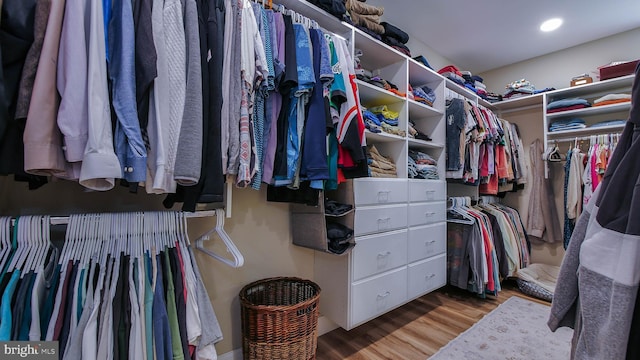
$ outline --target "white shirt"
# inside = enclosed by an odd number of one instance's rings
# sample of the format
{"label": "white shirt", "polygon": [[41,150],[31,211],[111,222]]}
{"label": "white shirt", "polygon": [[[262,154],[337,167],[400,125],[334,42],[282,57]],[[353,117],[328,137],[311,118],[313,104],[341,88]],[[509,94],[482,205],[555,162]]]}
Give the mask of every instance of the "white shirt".
{"label": "white shirt", "polygon": [[138,294],[136,288],[137,287],[134,281],[134,269],[133,256],[129,262],[129,277],[127,281],[129,282],[129,297],[131,308],[131,326],[129,339],[129,359],[145,359],[143,348],[145,347],[145,340],[142,336],[140,309],[138,299]]}
{"label": "white shirt", "polygon": [[189,255],[185,246],[179,241],[180,251],[183,259],[185,280],[187,287],[186,314],[187,335],[189,344],[192,345],[197,345],[202,332],[200,315],[196,297],[196,280],[191,261],[187,258]]}
{"label": "white shirt", "polygon": [[147,193],[164,193],[163,184],[168,169],[166,152],[165,148],[168,141],[168,133],[166,129],[169,118],[169,81],[168,56],[165,41],[165,30],[163,22],[163,0],[154,0],[152,8],[152,28],[154,44],[156,50],[157,60],[156,62],[157,74],[150,92],[150,103],[148,127],[149,144],[150,148],[148,151],[148,169],[146,183],[146,189]]}
{"label": "white shirt", "polygon": [[32,291],[31,304],[31,321],[29,335],[29,341],[41,341],[40,316],[40,309],[43,299],[45,285],[44,280],[44,274],[43,276],[44,269],[39,265],[34,283]]}
{"label": "white shirt", "polygon": [[60,311],[61,303],[62,291],[63,284],[66,276],[67,264],[63,264],[62,271],[60,275],[60,279],[58,283],[58,287],[56,291],[56,296],[53,309],[47,330],[47,333],[45,339],[47,341],[52,341],[53,339],[55,325],[58,315]]}
{"label": "white shirt", "polygon": [[108,274],[112,270],[109,263],[107,270],[105,267],[101,267],[99,275],[98,283],[95,290],[93,298],[93,307],[88,319],[87,324],[82,334],[82,360],[97,360],[98,342],[98,315],[101,304],[101,299],[100,295]]}
{"label": "white shirt", "polygon": [[103,191],[112,189],[115,183],[114,179],[122,177],[123,171],[114,150],[107,76],[106,60],[106,53],[102,1],[91,1],[89,34],[88,63],[87,71],[88,75],[87,85],[88,101],[88,137],[85,149],[80,176],[80,184],[90,189]]}
{"label": "white shirt", "polygon": [[100,323],[100,330],[97,357],[99,359],[113,360],[113,349],[114,345],[113,330],[114,323],[112,302],[115,296],[116,286],[118,282],[119,274],[120,261],[119,257],[116,257],[113,266],[112,276],[109,291],[104,293],[106,298],[103,302],[103,314],[104,318]]}

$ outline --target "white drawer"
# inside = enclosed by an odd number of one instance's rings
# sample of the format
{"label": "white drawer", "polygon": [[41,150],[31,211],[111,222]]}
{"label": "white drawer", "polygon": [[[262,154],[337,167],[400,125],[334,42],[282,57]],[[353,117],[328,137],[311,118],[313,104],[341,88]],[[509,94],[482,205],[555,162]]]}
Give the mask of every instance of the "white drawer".
{"label": "white drawer", "polygon": [[446,181],[426,180],[409,180],[409,193],[408,197],[410,202],[442,201],[446,200]]}
{"label": "white drawer", "polygon": [[353,277],[354,281],[407,264],[407,229],[402,230],[355,238],[357,246],[353,249]]}
{"label": "white drawer", "polygon": [[401,205],[376,206],[361,208],[357,208],[355,214],[355,219],[354,232],[356,236],[394,230],[403,228],[407,226],[407,207],[406,203]]}
{"label": "white drawer", "polygon": [[446,266],[446,255],[442,255],[435,258],[427,260],[414,264],[408,265],[408,299],[413,299],[445,285],[446,283],[446,275],[447,271]]}
{"label": "white drawer", "polygon": [[408,261],[409,263],[447,252],[446,251],[447,244],[446,231],[446,222],[410,228],[408,234]]}
{"label": "white drawer", "polygon": [[436,202],[432,203],[409,204],[409,226],[415,226],[446,221],[446,202]]}
{"label": "white drawer", "polygon": [[362,178],[354,180],[354,197],[355,205],[375,205],[407,202],[407,179],[382,179]]}
{"label": "white drawer", "polygon": [[355,283],[352,288],[351,307],[351,327],[378,316],[399,305],[406,301],[407,291],[407,269],[404,267],[391,272],[383,274],[359,283]]}

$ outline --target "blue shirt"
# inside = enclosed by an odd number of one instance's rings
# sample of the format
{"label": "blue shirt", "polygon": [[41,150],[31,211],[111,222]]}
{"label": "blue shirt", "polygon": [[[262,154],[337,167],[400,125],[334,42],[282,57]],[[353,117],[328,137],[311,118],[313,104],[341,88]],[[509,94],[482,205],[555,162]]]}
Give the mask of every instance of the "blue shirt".
{"label": "blue shirt", "polygon": [[142,138],[137,110],[135,80],[135,34],[131,1],[125,0],[113,0],[111,20],[109,26],[109,72],[112,84],[112,102],[117,118],[114,136],[115,151],[122,168],[122,178],[130,182],[141,182],[146,180],[146,165],[147,153]]}
{"label": "blue shirt", "polygon": [[173,359],[172,341],[165,299],[164,300],[165,294],[163,283],[162,260],[159,255],[155,255],[157,262],[157,274],[155,291],[153,299],[153,335],[155,340],[154,344],[156,353],[156,359],[161,360],[169,360]]}
{"label": "blue shirt", "polygon": [[2,321],[0,324],[0,341],[9,341],[11,337],[12,323],[11,300],[16,289],[18,280],[20,276],[20,269],[14,271],[9,282],[6,287],[4,292],[2,296],[2,301],[0,306],[0,310],[2,317]]}

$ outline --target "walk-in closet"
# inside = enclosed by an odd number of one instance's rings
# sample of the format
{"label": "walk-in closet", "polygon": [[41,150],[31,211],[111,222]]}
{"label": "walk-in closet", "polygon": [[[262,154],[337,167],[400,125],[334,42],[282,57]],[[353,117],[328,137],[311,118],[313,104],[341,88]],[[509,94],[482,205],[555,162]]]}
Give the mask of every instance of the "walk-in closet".
{"label": "walk-in closet", "polygon": [[640,359],[638,248],[638,130],[640,121],[640,3],[633,1],[564,3],[552,2],[343,0],[0,0],[0,359],[55,359],[332,360],[355,359]]}

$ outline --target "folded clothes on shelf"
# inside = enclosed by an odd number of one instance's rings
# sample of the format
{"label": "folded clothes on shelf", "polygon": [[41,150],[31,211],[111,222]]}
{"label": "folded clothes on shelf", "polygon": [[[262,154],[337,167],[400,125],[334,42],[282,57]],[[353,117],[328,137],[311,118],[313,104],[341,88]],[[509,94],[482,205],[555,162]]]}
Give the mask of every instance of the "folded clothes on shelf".
{"label": "folded clothes on shelf", "polygon": [[414,97],[414,100],[428,105],[432,106],[436,99],[436,94],[432,89],[427,86],[412,88],[412,93]]}
{"label": "folded clothes on shelf", "polygon": [[397,27],[393,25],[386,22],[381,22],[382,27],[383,26],[385,30],[384,35],[387,37],[389,37],[397,39],[400,43],[405,44],[409,41],[409,36],[408,34]]}
{"label": "folded clothes on shelf", "polygon": [[593,101],[593,106],[603,106],[615,104],[620,103],[626,103],[631,101],[631,95],[629,94],[608,94],[606,95],[601,97]]}
{"label": "folded clothes on shelf", "polygon": [[570,118],[572,119],[559,120],[552,123],[549,127],[549,131],[553,132],[556,131],[560,131],[577,129],[586,128],[586,125],[584,120],[580,118]]}
{"label": "folded clothes on shelf", "polygon": [[395,111],[391,110],[385,105],[379,105],[381,106],[377,106],[368,108],[369,111],[377,115],[382,115],[383,118],[387,120],[397,120],[399,117],[399,113]]}
{"label": "folded clothes on shelf", "polygon": [[369,172],[370,177],[397,177],[397,169],[395,163],[389,158],[385,157],[379,153],[375,145],[371,145],[367,147],[367,157]]}
{"label": "folded clothes on shelf", "polygon": [[428,61],[423,55],[418,55],[420,56],[413,57],[413,59],[419,62],[430,69],[434,70],[433,69],[433,68]]}
{"label": "folded clothes on shelf", "polygon": [[431,179],[435,180],[439,179],[437,164],[436,160],[427,154],[419,151],[409,149],[408,166],[408,174],[410,178],[423,179]]}
{"label": "folded clothes on shelf", "polygon": [[579,98],[567,98],[565,99],[556,100],[551,102],[547,105],[547,110],[561,109],[576,106],[581,106],[588,107],[592,105],[586,100]]}
{"label": "folded clothes on shelf", "polygon": [[328,221],[326,224],[327,233],[328,249],[332,252],[338,254],[342,253],[349,248],[349,241],[353,236],[353,230],[346,226],[342,224],[336,222],[332,222]]}
{"label": "folded clothes on shelf", "polygon": [[429,136],[422,133],[415,128],[415,124],[413,122],[409,121],[408,130],[408,136],[417,139],[425,141],[432,141],[432,140]]}
{"label": "folded clothes on shelf", "polygon": [[334,200],[325,199],[324,203],[325,213],[326,215],[335,216],[340,216],[345,214],[349,212],[353,209],[353,205],[340,203]]}
{"label": "folded clothes on shelf", "polygon": [[616,120],[608,120],[599,122],[589,126],[591,128],[596,128],[614,126],[623,126],[626,122],[627,121],[622,119],[618,119]]}

